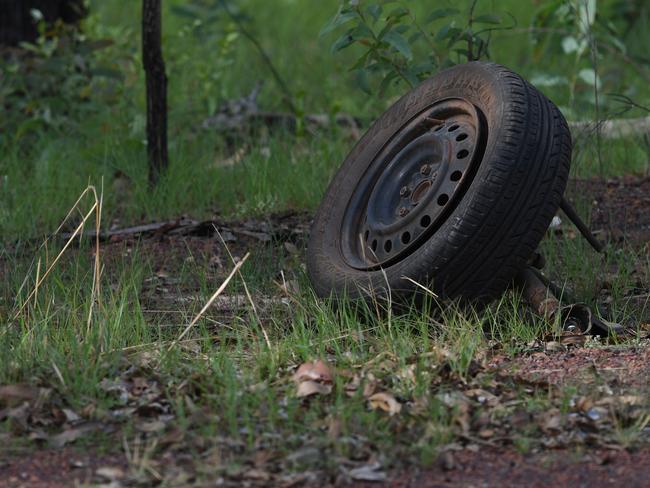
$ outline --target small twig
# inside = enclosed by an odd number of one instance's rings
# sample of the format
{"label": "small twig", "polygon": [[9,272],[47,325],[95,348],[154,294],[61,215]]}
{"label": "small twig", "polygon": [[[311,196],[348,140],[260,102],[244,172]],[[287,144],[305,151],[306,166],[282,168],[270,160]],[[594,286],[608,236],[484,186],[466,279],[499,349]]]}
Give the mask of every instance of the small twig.
{"label": "small twig", "polygon": [[234,276],[246,261],[250,255],[248,252],[234,267],[231,272],[222,284],[212,296],[201,310],[173,343],[169,346],[168,352],[185,336],[217,298],[225,289]]}
{"label": "small twig", "polygon": [[461,434],[460,437],[465,440],[471,442],[481,445],[496,448],[500,447],[499,445],[494,442],[474,437],[467,434]]}
{"label": "small twig", "polygon": [[64,388],[66,388],[66,384],[64,379],[60,370],[54,361],[53,359],[51,362],[51,363],[55,373],[57,377],[61,383]]}

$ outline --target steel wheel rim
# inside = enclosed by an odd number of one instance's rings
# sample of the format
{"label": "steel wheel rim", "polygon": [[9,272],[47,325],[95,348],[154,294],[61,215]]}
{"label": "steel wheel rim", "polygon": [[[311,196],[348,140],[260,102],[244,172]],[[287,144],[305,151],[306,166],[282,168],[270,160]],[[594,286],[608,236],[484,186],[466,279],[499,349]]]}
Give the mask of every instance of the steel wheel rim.
{"label": "steel wheel rim", "polygon": [[409,120],[392,136],[378,153],[357,185],[347,206],[341,226],[341,252],[348,265],[361,270],[372,270],[391,265],[402,260],[418,248],[443,223],[459,202],[473,178],[484,151],[487,129],[483,116],[473,104],[463,98],[449,98],[434,103]]}

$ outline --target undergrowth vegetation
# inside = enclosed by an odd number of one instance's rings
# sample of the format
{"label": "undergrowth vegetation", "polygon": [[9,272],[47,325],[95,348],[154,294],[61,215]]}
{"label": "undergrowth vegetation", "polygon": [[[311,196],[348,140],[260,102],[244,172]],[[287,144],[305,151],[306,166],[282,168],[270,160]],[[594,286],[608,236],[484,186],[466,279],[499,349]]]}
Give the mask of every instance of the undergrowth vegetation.
{"label": "undergrowth vegetation", "polygon": [[[173,486],[217,476],[239,480],[317,483],[321,479],[383,480],[390,469],[435,461],[443,451],[508,445],[526,453],[543,447],[638,446],[648,442],[647,385],[607,377],[588,368],[605,348],[604,341],[584,336],[567,343],[558,326],[523,312],[522,298],[512,291],[482,311],[450,304],[440,308],[432,295],[425,306],[392,311],[386,304],[333,303],[315,299],[304,270],[307,223],[333,173],[362,131],[417,79],[452,62],[481,56],[506,65],[533,81],[573,122],[645,115],[650,73],[646,56],[648,9],[644,2],[599,1],[597,15],[568,1],[520,2],[443,2],[444,10],[414,30],[415,21],[432,17],[425,2],[309,2],[309,8],[294,0],[229,2],[230,15],[219,0],[164,1],[163,42],[169,80],[170,168],[153,190],[148,186],[145,143],[144,86],[139,47],[139,2],[92,1],[81,32],[42,29],[42,38],[22,54],[10,53],[0,61],[0,103],[7,114],[0,122],[0,444],[14,455],[44,446],[59,448],[72,443],[126,452],[129,463],[128,479],[146,484],[153,480]],[[613,346],[633,358],[647,353],[650,262],[647,243],[610,244],[605,255],[595,254],[566,224],[548,234],[541,247],[553,280],[598,314],[631,327],[633,336]],[[596,140],[592,126],[574,133],[573,177],[648,175],[650,144],[646,136]],[[295,108],[295,124],[275,128],[256,126],[241,132],[217,131],[204,122],[228,102],[249,95],[260,82],[259,110],[276,113]],[[157,231],[142,239],[106,234],[99,245],[89,233],[160,220],[177,221],[182,218],[213,219],[217,227],[197,235]],[[581,383],[554,382],[546,353],[574,359],[572,347],[580,347],[586,359],[574,373]],[[259,43],[286,84],[283,91],[243,25]],[[95,200],[88,192],[62,228],[56,228],[89,184],[98,188]],[[346,124],[314,125],[311,115],[346,116]],[[428,54],[426,43],[441,44],[440,56],[424,68],[419,61]],[[573,190],[581,215],[589,214],[592,196]],[[477,53],[461,52],[468,40],[484,44]],[[527,372],[528,360],[539,361],[542,375]],[[469,35],[464,29],[481,24],[492,27]],[[501,362],[513,362],[506,373],[493,367]],[[380,33],[387,27],[395,30],[384,43]],[[239,273],[228,274],[247,255]],[[71,235],[83,220],[83,235]]]}
{"label": "undergrowth vegetation", "polygon": [[[0,139],[0,234],[6,243],[17,235],[35,237],[49,233],[86,185],[105,186],[105,216],[129,223],[190,213],[208,215],[276,211],[289,208],[314,208],[333,172],[354,141],[347,130],[334,127],[306,130],[300,118],[309,114],[348,114],[357,119],[361,131],[408,88],[402,78],[393,76],[371,97],[358,88],[355,60],[367,50],[354,45],[331,54],[332,32],[319,36],[339,5],[333,0],[304,9],[290,1],[270,2],[247,1],[230,6],[261,45],[286,85],[299,120],[297,135],[276,131],[237,136],[235,147],[216,130],[203,128],[203,122],[227,102],[247,95],[261,82],[258,105],[262,111],[286,110],[286,96],[278,87],[265,60],[218,1],[165,2],[163,16],[163,44],[169,81],[170,172],[155,193],[148,190],[145,164],[144,84],[139,41],[139,3],[92,2],[81,34],[59,29],[45,30],[39,41],[23,54],[8,54],[2,62],[0,100],[5,108]],[[622,115],[644,115],[650,70],[642,60],[647,18],[643,2],[633,2],[621,10],[615,0],[598,6],[598,16],[581,20],[581,11],[553,8],[573,2],[543,2],[537,10],[518,2],[473,2],[445,7],[430,24],[420,26],[433,44],[448,52],[447,43],[462,44],[469,8],[482,21],[489,49],[480,56],[507,65],[533,81],[563,110],[569,120],[601,120]],[[624,172],[648,172],[648,142],[641,136],[592,144],[593,128],[575,134],[578,142],[574,157],[574,174],[610,176]],[[413,4],[393,22],[390,13],[405,7],[391,1],[378,11],[378,23],[387,19],[396,40],[400,36],[413,45],[402,52],[388,45],[388,54],[407,67],[419,64],[425,51],[422,35],[411,40],[400,33],[414,20],[432,17],[424,4]],[[373,84],[381,67],[375,62],[366,76]],[[299,8],[300,22],[293,21]]]}

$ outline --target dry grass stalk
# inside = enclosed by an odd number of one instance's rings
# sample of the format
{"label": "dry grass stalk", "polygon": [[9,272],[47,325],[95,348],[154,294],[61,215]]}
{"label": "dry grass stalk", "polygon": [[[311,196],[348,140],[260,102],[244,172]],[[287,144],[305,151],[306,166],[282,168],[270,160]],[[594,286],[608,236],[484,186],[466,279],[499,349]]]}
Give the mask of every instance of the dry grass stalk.
{"label": "dry grass stalk", "polygon": [[[39,252],[45,246],[47,256],[48,241],[60,232],[64,225],[75,211],[79,211],[79,206],[83,198],[88,194],[93,194],[94,202],[89,211],[83,215],[82,220],[75,230],[66,242],[62,249],[48,266],[42,276],[40,274],[41,264],[40,257],[38,261],[36,281],[34,287],[17,311],[14,316],[14,321],[18,318],[22,312],[32,299],[36,302],[37,294],[40,287],[71,244],[77,235],[81,236],[81,232],[87,220],[95,213],[96,217],[96,228],[95,257],[93,279],[93,283],[91,293],[91,301],[88,319],[88,330],[90,326],[95,299],[99,296],[100,276],[99,230],[101,223],[101,210],[103,195],[98,198],[96,190],[94,186],[88,186],[81,194],[66,215],[61,223],[52,235],[47,238],[39,248]],[[50,260],[46,258],[46,263]]]}
{"label": "dry grass stalk", "polygon": [[402,279],[406,280],[412,283],[418,287],[419,288],[423,290],[429,295],[434,298],[438,298],[438,295],[433,292],[433,291],[421,284],[411,278],[406,276],[402,276]]}
{"label": "dry grass stalk", "polygon": [[217,298],[225,289],[229,283],[246,261],[250,255],[248,252],[234,267],[231,272],[221,285],[204,306],[178,337],[170,346],[168,350],[169,351],[186,335]]}
{"label": "dry grass stalk", "polygon": [[[92,319],[93,308],[96,302],[100,306],[101,295],[100,292],[100,278],[101,274],[100,259],[100,249],[99,240],[101,224],[101,214],[103,203],[103,177],[102,179],[102,190],[100,193],[98,205],[96,207],[95,232],[95,255],[93,271],[93,283],[91,291],[91,302],[89,308],[87,323],[87,334],[89,333]],[[96,202],[97,202],[97,194],[94,187],[88,187],[91,188]]]}
{"label": "dry grass stalk", "polygon": [[[254,302],[250,293],[244,277],[238,269],[238,274],[242,282],[244,289],[246,295],[258,324],[261,329],[264,336],[265,341],[270,351],[271,348],[271,343],[268,335],[261,321]],[[228,255],[233,265],[236,265],[236,262],[226,242],[223,238],[217,227],[213,224],[212,224]]]}

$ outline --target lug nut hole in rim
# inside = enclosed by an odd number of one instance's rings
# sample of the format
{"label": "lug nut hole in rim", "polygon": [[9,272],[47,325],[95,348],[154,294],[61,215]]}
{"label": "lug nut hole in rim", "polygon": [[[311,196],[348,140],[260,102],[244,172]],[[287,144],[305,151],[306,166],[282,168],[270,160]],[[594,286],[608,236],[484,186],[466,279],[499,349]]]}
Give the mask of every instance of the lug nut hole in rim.
{"label": "lug nut hole in rim", "polygon": [[[358,184],[357,192],[352,198],[342,224],[342,231],[348,235],[341,241],[341,250],[349,264],[358,269],[373,270],[401,259],[421,245],[449,214],[473,178],[473,165],[480,161],[485,139],[481,132],[483,127],[481,115],[472,104],[462,99],[450,99],[439,102],[408,123],[387,142],[386,148],[376,158],[367,174]],[[422,118],[437,119],[435,124],[422,123]]]}

